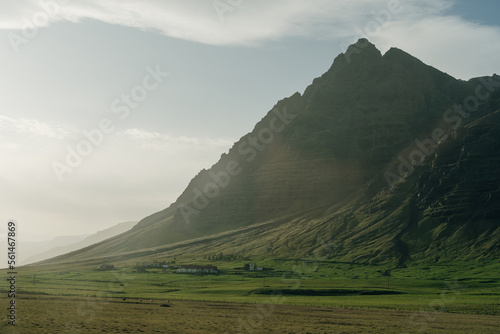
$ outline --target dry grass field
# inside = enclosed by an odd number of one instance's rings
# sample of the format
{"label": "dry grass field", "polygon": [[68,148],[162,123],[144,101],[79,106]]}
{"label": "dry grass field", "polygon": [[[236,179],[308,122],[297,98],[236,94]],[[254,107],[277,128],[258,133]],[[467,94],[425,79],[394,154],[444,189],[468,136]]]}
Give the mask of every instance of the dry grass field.
{"label": "dry grass field", "polygon": [[61,333],[75,334],[98,333],[294,333],[344,333],[440,333],[500,333],[500,317],[496,316],[465,314],[356,309],[346,309],[268,304],[252,304],[185,301],[173,300],[169,302],[170,307],[161,307],[165,300],[112,299],[44,296],[35,295],[18,297],[17,302],[17,318],[19,323],[15,326],[7,325],[5,320],[0,326],[0,333],[10,334]]}

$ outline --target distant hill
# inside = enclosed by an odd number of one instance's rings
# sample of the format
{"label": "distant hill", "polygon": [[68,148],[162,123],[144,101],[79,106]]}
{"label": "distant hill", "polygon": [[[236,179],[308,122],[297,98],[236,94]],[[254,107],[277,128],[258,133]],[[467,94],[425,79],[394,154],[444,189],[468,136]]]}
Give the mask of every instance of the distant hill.
{"label": "distant hill", "polygon": [[54,238],[54,239],[40,244],[38,248],[36,242],[32,247],[32,254],[37,254],[28,257],[21,262],[22,265],[25,265],[48,259],[86,247],[123,233],[131,229],[137,222],[130,221],[132,222],[126,222],[120,223],[109,228],[90,235],[59,237]]}
{"label": "distant hill", "polygon": [[303,94],[297,93],[278,102],[249,134],[245,135],[209,169],[199,172],[175,202],[164,210],[143,219],[128,232],[92,246],[57,258],[50,262],[63,262],[124,256],[131,258],[155,253],[157,257],[187,254],[193,257],[219,252],[243,256],[302,258],[323,250],[326,239],[335,246],[328,251],[331,260],[369,263],[392,262],[396,266],[405,266],[410,260],[443,261],[499,257],[500,250],[500,77],[496,75],[462,81],[425,64],[402,50],[393,47],[383,55],[367,39],[361,39],[344,53],[336,57],[331,68],[308,87]]}
{"label": "distant hill", "polygon": [[[44,253],[54,248],[67,246],[81,241],[90,235],[86,234],[87,235],[80,235],[58,236],[53,238],[49,240],[39,241],[24,241],[23,244],[22,249],[19,250],[18,258],[20,264],[26,264],[30,263],[28,259],[41,253]],[[64,253],[58,253],[59,255]]]}

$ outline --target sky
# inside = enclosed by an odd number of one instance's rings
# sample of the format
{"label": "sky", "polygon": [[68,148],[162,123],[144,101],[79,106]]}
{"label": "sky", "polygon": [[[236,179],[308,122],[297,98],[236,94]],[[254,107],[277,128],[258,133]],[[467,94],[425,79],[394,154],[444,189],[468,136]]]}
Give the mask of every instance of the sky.
{"label": "sky", "polygon": [[302,93],[312,80],[327,71],[336,56],[361,37],[367,38],[384,53],[391,47],[396,47],[461,80],[500,72],[500,1],[418,0],[144,0],[20,0],[0,2],[0,204],[0,235],[4,241],[9,219],[17,221],[20,241],[45,240],[57,235],[89,234],[125,221],[139,220],[170,205],[199,171],[212,165],[280,100],[297,92]]}

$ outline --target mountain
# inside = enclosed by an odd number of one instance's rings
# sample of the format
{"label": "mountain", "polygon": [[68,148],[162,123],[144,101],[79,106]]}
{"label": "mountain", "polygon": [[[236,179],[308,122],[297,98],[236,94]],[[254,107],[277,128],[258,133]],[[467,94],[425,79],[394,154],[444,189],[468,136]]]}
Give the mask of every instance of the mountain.
{"label": "mountain", "polygon": [[164,210],[143,219],[127,233],[53,260],[61,262],[83,259],[119,256],[129,258],[165,252],[165,256],[189,254],[194,257],[214,252],[247,256],[302,258],[324,248],[324,239],[335,245],[328,253],[330,259],[371,263],[391,262],[404,267],[409,260],[442,261],[499,256],[500,159],[497,147],[500,142],[500,76],[473,78],[468,81],[458,80],[430,66],[401,50],[393,48],[383,54],[366,39],[361,39],[343,54],[338,55],[327,72],[313,81],[303,94],[297,93],[278,102],[255,127],[252,132],[244,136],[210,168],[199,172],[176,201]]}
{"label": "mountain", "polygon": [[[80,249],[118,235],[131,229],[137,222],[123,222],[101,231],[96,232],[95,234],[89,235],[58,237],[51,240],[44,244],[44,247],[33,248],[32,255],[22,261],[22,265],[33,263],[54,257]],[[62,238],[65,242],[61,242]]]}
{"label": "mountain", "polygon": [[[68,236],[58,236],[53,238],[49,240],[39,241],[24,241],[22,250],[19,254],[19,263],[23,265],[26,264],[32,263],[31,258],[38,255],[38,254],[47,252],[54,248],[63,247],[79,242],[80,242],[90,235],[70,235]],[[54,255],[54,256],[64,254],[64,252],[61,252]],[[49,258],[48,256],[43,259]]]}

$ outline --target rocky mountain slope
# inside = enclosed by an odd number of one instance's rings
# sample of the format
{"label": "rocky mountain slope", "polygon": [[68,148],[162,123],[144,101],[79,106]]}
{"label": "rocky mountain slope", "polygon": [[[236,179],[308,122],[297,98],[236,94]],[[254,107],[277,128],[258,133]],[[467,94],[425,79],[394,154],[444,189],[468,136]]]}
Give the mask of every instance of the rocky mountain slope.
{"label": "rocky mountain slope", "polygon": [[214,249],[244,256],[306,257],[322,246],[318,240],[333,240],[335,245],[328,256],[342,261],[375,262],[391,261],[402,267],[412,258],[433,261],[497,256],[500,252],[500,161],[498,150],[500,139],[500,77],[496,75],[464,81],[458,80],[393,47],[383,55],[367,40],[362,39],[336,58],[330,69],[308,87],[303,94],[297,93],[278,102],[248,135],[244,136],[208,170],[203,170],[195,176],[177,201],[164,210],[145,218],[127,233],[53,260],[64,261],[93,257],[143,254],[145,249],[163,250],[171,254],[189,252],[194,256]]}

